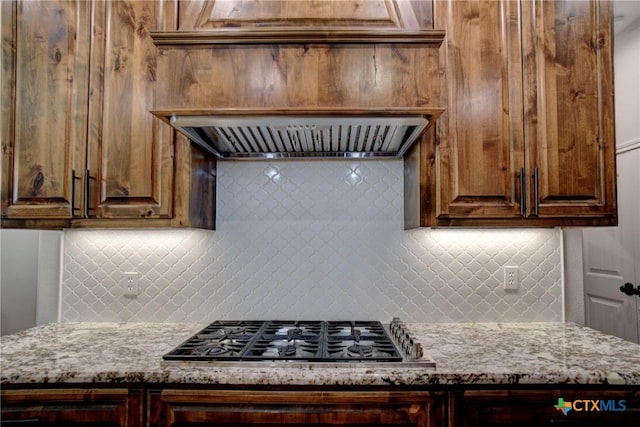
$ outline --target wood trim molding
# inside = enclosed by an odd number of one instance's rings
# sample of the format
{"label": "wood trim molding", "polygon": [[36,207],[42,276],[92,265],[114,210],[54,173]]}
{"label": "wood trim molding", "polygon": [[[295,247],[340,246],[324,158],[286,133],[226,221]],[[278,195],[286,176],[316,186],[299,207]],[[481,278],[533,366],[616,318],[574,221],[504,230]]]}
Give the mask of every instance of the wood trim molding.
{"label": "wood trim molding", "polygon": [[439,46],[443,42],[445,35],[445,31],[437,30],[415,30],[379,29],[344,29],[338,30],[331,28],[296,29],[276,27],[261,29],[230,29],[226,28],[207,31],[155,32],[150,33],[155,45],[200,45],[223,44],[298,44],[321,43],[386,43],[419,44]]}
{"label": "wood trim molding", "polygon": [[282,115],[307,116],[373,116],[425,116],[429,117],[432,123],[444,112],[444,108],[430,107],[400,107],[378,108],[345,108],[338,107],[334,108],[212,108],[208,109],[196,108],[159,109],[150,111],[153,115],[168,123],[170,116],[199,115],[234,116],[278,116]]}

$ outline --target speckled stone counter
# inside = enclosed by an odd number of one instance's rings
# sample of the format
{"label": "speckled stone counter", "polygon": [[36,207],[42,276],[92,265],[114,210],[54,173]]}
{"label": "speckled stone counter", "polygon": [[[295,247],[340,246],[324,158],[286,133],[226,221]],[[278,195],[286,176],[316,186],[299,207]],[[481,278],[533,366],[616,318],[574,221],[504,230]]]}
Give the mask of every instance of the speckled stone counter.
{"label": "speckled stone counter", "polygon": [[217,367],[206,363],[201,366],[162,363],[162,356],[202,328],[203,324],[119,323],[73,323],[69,324],[50,324],[0,338],[0,375],[2,384],[55,383],[105,383],[293,385],[408,385],[571,384],[640,385],[640,346],[578,325],[555,323],[408,324],[409,328],[423,345],[425,350],[437,363],[436,368],[396,367],[365,368],[349,365],[343,368],[301,367]]}

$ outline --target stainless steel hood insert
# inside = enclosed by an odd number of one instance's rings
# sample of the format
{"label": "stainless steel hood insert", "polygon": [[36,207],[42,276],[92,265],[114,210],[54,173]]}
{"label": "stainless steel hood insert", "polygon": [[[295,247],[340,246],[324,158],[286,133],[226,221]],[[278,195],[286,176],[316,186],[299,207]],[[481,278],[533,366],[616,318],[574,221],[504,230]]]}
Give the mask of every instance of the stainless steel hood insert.
{"label": "stainless steel hood insert", "polygon": [[169,123],[207,151],[221,158],[240,159],[315,157],[359,158],[368,157],[402,157],[406,151],[422,134],[430,123],[425,116],[397,116],[385,117],[339,116],[331,117],[281,115],[239,116],[193,115],[174,115],[169,118]]}

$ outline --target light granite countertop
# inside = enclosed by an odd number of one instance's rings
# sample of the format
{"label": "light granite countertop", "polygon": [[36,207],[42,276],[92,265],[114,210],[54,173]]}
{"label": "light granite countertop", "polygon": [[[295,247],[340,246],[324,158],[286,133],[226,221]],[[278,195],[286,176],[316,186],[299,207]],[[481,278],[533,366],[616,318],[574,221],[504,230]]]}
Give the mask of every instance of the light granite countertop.
{"label": "light granite countertop", "polygon": [[223,367],[206,364],[199,366],[161,363],[163,355],[201,329],[205,324],[165,323],[69,323],[45,325],[0,338],[0,384],[57,383],[80,383],[217,384],[278,385],[400,385],[581,384],[640,385],[640,346],[575,324],[551,323],[408,323],[408,327],[422,344],[427,354],[436,361],[436,368],[399,367],[361,368],[351,365],[338,368],[308,367]]}

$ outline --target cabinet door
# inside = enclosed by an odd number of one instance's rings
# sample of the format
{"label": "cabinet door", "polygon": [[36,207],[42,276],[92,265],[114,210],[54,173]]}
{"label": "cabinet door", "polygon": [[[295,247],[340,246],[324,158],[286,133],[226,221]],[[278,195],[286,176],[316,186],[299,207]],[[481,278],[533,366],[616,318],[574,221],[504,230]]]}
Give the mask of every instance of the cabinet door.
{"label": "cabinet door", "polygon": [[[453,392],[450,408],[453,420],[452,427],[509,426],[517,426],[521,427],[559,425],[590,427],[597,427],[605,425],[631,427],[637,425],[640,408],[640,393],[637,389],[619,390],[597,389],[573,390],[492,390]],[[560,398],[563,403],[571,404],[573,408],[565,413],[557,408]]]}
{"label": "cabinet door", "polygon": [[43,390],[3,390],[1,396],[2,405],[1,414],[2,423],[26,425],[69,426],[102,426],[133,427],[142,426],[142,391],[131,391],[124,389],[101,390],[97,389],[53,389]]}
{"label": "cabinet door", "polygon": [[615,157],[613,118],[613,99],[611,5],[609,1],[558,1],[537,0],[523,3],[523,41],[525,52],[525,85],[526,101],[525,110],[526,124],[525,143],[528,161],[528,187],[530,191],[528,214],[544,218],[578,218],[601,217],[603,224],[616,224]]}
{"label": "cabinet door", "polygon": [[167,30],[163,18],[164,2],[153,1],[127,1],[109,2],[97,1],[93,3],[93,32],[91,65],[90,124],[88,168],[92,177],[89,208],[89,215],[101,218],[170,218],[172,213],[171,193],[173,174],[173,134],[169,127],[161,124],[149,111],[153,108],[156,82],[156,59],[158,51],[149,35],[151,31]]}
{"label": "cabinet door", "polygon": [[324,425],[357,426],[372,425],[395,426],[439,426],[444,424],[444,398],[436,393],[420,392],[357,392],[307,391],[301,392],[279,391],[274,392],[243,390],[238,391],[186,390],[164,390],[161,394],[152,392],[149,399],[150,405],[150,427],[203,425],[230,426],[267,425]]}
{"label": "cabinet door", "polygon": [[522,76],[520,35],[521,17],[519,3],[515,1],[471,0],[467,1],[447,0],[436,3],[436,28],[446,30],[446,43],[441,49],[441,62],[447,68],[442,76],[442,102],[447,108],[437,123],[437,180],[439,187],[436,203],[437,224],[455,224],[457,219],[521,218],[519,176],[524,165],[523,148]]}
{"label": "cabinet door", "polygon": [[90,26],[90,4],[83,1],[20,1],[16,2],[2,2],[2,136],[3,158],[3,204],[2,215],[11,218],[69,218],[80,213],[81,197],[76,200],[77,210],[72,213],[74,189],[79,193],[83,183],[73,177],[73,172],[82,177],[84,168],[87,119],[88,70]]}

